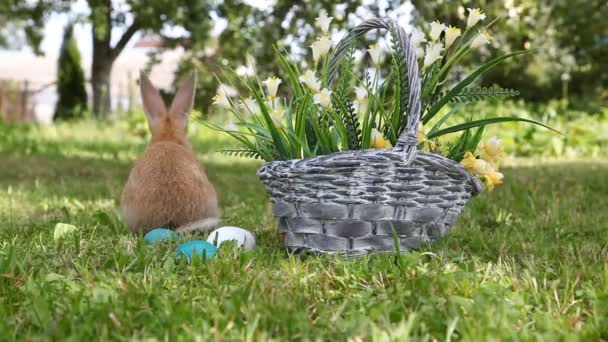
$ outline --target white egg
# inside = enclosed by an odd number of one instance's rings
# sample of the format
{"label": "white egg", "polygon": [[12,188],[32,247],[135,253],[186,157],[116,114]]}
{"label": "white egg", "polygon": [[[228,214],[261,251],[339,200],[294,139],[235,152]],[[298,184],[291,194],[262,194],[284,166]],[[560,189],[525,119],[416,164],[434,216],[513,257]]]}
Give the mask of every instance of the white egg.
{"label": "white egg", "polygon": [[236,241],[237,245],[247,251],[252,250],[255,246],[255,238],[252,233],[244,229],[238,227],[230,226],[225,226],[212,231],[207,240],[207,241],[215,245],[219,248],[222,243],[228,241]]}

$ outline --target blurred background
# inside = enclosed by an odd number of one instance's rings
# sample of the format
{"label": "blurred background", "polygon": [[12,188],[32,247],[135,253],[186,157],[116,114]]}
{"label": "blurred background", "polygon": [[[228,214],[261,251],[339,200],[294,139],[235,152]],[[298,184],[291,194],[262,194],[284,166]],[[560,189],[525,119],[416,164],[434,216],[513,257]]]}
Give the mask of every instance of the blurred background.
{"label": "blurred background", "polygon": [[[486,115],[513,115],[541,120],[566,134],[560,137],[534,126],[503,125],[497,133],[504,139],[508,151],[521,156],[535,155],[570,158],[599,158],[608,156],[608,25],[604,22],[608,15],[608,2],[601,0],[406,1],[372,0],[347,1],[235,0],[218,1],[184,0],[3,0],[0,4],[0,121],[48,124],[59,121],[80,120],[124,120],[136,134],[145,135],[145,119],[140,110],[137,80],[140,71],[148,72],[167,98],[171,95],[179,78],[196,71],[199,81],[195,107],[198,115],[216,120],[225,120],[211,104],[223,70],[233,70],[242,77],[257,75],[261,78],[274,74],[281,76],[273,46],[286,50],[304,65],[311,59],[309,46],[318,33],[313,25],[315,19],[323,8],[333,17],[331,37],[335,44],[344,35],[347,29],[370,17],[388,16],[398,21],[409,32],[415,27],[428,31],[429,23],[436,20],[463,28],[466,19],[466,8],[481,8],[490,18],[501,17],[490,29],[493,43],[464,62],[455,77],[465,74],[482,61],[516,50],[532,50],[525,57],[509,60],[485,76],[479,86],[497,86],[518,89],[521,95],[514,100],[473,104],[468,110]],[[370,42],[379,38],[372,35]]]}

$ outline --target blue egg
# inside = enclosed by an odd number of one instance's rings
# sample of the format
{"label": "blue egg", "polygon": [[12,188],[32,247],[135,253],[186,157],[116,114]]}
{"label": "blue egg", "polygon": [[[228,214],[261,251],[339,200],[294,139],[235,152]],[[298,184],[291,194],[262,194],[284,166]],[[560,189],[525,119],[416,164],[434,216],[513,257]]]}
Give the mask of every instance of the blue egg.
{"label": "blue egg", "polygon": [[157,228],[150,231],[144,236],[144,240],[148,243],[154,244],[173,239],[177,239],[178,235],[177,233],[171,230],[163,228]]}
{"label": "blue egg", "polygon": [[217,248],[212,244],[206,241],[200,240],[194,240],[185,243],[177,247],[176,253],[178,256],[185,257],[189,260],[195,255],[199,255],[201,258],[205,258],[207,260],[213,258],[217,251]]}

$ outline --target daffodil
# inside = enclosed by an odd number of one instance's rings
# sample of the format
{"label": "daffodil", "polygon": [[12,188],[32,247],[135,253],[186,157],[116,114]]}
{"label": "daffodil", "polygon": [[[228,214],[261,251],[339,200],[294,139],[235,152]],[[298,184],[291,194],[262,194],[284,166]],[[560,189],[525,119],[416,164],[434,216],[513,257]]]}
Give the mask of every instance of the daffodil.
{"label": "daffodil", "polygon": [[485,33],[478,34],[475,38],[471,43],[471,48],[478,48],[487,44],[489,44],[492,37],[488,34],[484,32]]}
{"label": "daffodil", "polygon": [[416,47],[425,42],[426,42],[426,38],[424,32],[421,31],[416,28],[414,28],[410,36],[410,40],[413,46],[414,45]]}
{"label": "daffodil", "polygon": [[439,60],[443,57],[441,53],[444,49],[441,43],[438,43],[434,44],[428,44],[427,46],[426,53],[424,57],[424,61],[423,63],[424,67],[428,67],[430,66],[438,60]]}
{"label": "daffodil", "polygon": [[252,114],[256,114],[259,110],[259,109],[257,105],[256,100],[251,97],[247,97],[249,98],[242,99],[240,105],[240,107],[244,109],[247,113]]}
{"label": "daffodil", "polygon": [[484,176],[490,172],[495,170],[485,161],[481,159],[477,159],[471,152],[466,152],[463,159],[460,163],[462,165],[468,170],[480,176]]}
{"label": "daffodil", "polygon": [[377,65],[379,64],[382,53],[382,49],[379,45],[375,44],[371,44],[367,50],[374,64]]}
{"label": "daffodil", "polygon": [[303,83],[308,87],[315,92],[319,91],[321,87],[321,83],[317,78],[314,71],[312,70],[307,70],[303,75],[299,76],[299,81]]}
{"label": "daffodil", "polygon": [[486,16],[480,9],[476,8],[472,9],[468,7],[469,16],[468,14],[467,24],[467,28],[470,28],[476,25],[479,21],[484,20],[485,20]]}
{"label": "daffodil", "polygon": [[268,96],[271,100],[272,99],[276,96],[279,85],[282,83],[282,80],[276,77],[272,76],[263,81],[263,82],[266,87],[267,87]]}
{"label": "daffodil", "polygon": [[433,41],[437,41],[439,38],[442,32],[447,28],[446,25],[437,21],[435,21],[430,24],[431,26],[430,36],[432,40]]}
{"label": "daffodil", "polygon": [[445,48],[448,49],[461,34],[461,30],[455,27],[451,26],[450,26],[446,29],[445,34]]}
{"label": "daffodil", "polygon": [[419,123],[418,132],[418,145],[422,145],[422,150],[425,151],[430,151],[432,147],[433,147],[435,146],[434,142],[428,139],[427,139],[422,122]]}
{"label": "daffodil", "polygon": [[502,140],[496,137],[493,137],[480,144],[479,149],[479,154],[482,159],[489,163],[493,168],[497,170],[501,159],[501,155],[503,151]]}
{"label": "daffodil", "polygon": [[213,104],[216,105],[225,107],[229,107],[230,103],[226,95],[226,92],[221,85],[216,94],[212,99],[213,100]]}
{"label": "daffodil", "polygon": [[492,170],[493,171],[487,173],[484,177],[484,184],[486,188],[490,191],[492,191],[495,185],[503,184],[502,183],[502,179],[503,181],[504,176],[502,173]]}
{"label": "daffodil", "polygon": [[331,106],[331,97],[332,91],[324,87],[321,91],[313,96],[313,100],[315,104],[318,104],[325,108],[330,108]]}
{"label": "daffodil", "polygon": [[329,30],[329,26],[331,22],[333,19],[333,17],[328,17],[328,15],[326,11],[325,10],[321,10],[318,17],[315,20],[316,24],[320,27],[323,33],[327,33]]}
{"label": "daffodil", "polygon": [[371,146],[374,148],[388,148],[392,147],[392,146],[389,140],[385,139],[383,135],[375,128],[373,128],[371,132]]}

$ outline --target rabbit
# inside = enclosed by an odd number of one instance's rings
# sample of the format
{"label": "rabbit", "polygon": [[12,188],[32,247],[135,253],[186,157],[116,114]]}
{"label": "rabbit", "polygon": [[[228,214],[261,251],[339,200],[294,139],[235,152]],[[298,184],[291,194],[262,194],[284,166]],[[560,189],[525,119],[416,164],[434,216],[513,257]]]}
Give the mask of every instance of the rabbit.
{"label": "rabbit", "polygon": [[181,84],[168,112],[158,90],[153,85],[146,75],[142,73],[140,79],[140,88],[143,104],[151,134],[151,141],[131,170],[121,198],[121,207],[123,218],[130,231],[134,233],[145,233],[153,228],[165,227],[179,232],[192,231],[206,231],[214,228],[220,223],[216,190],[209,180],[186,137],[188,116],[192,109],[196,82],[194,78],[187,80]]}

